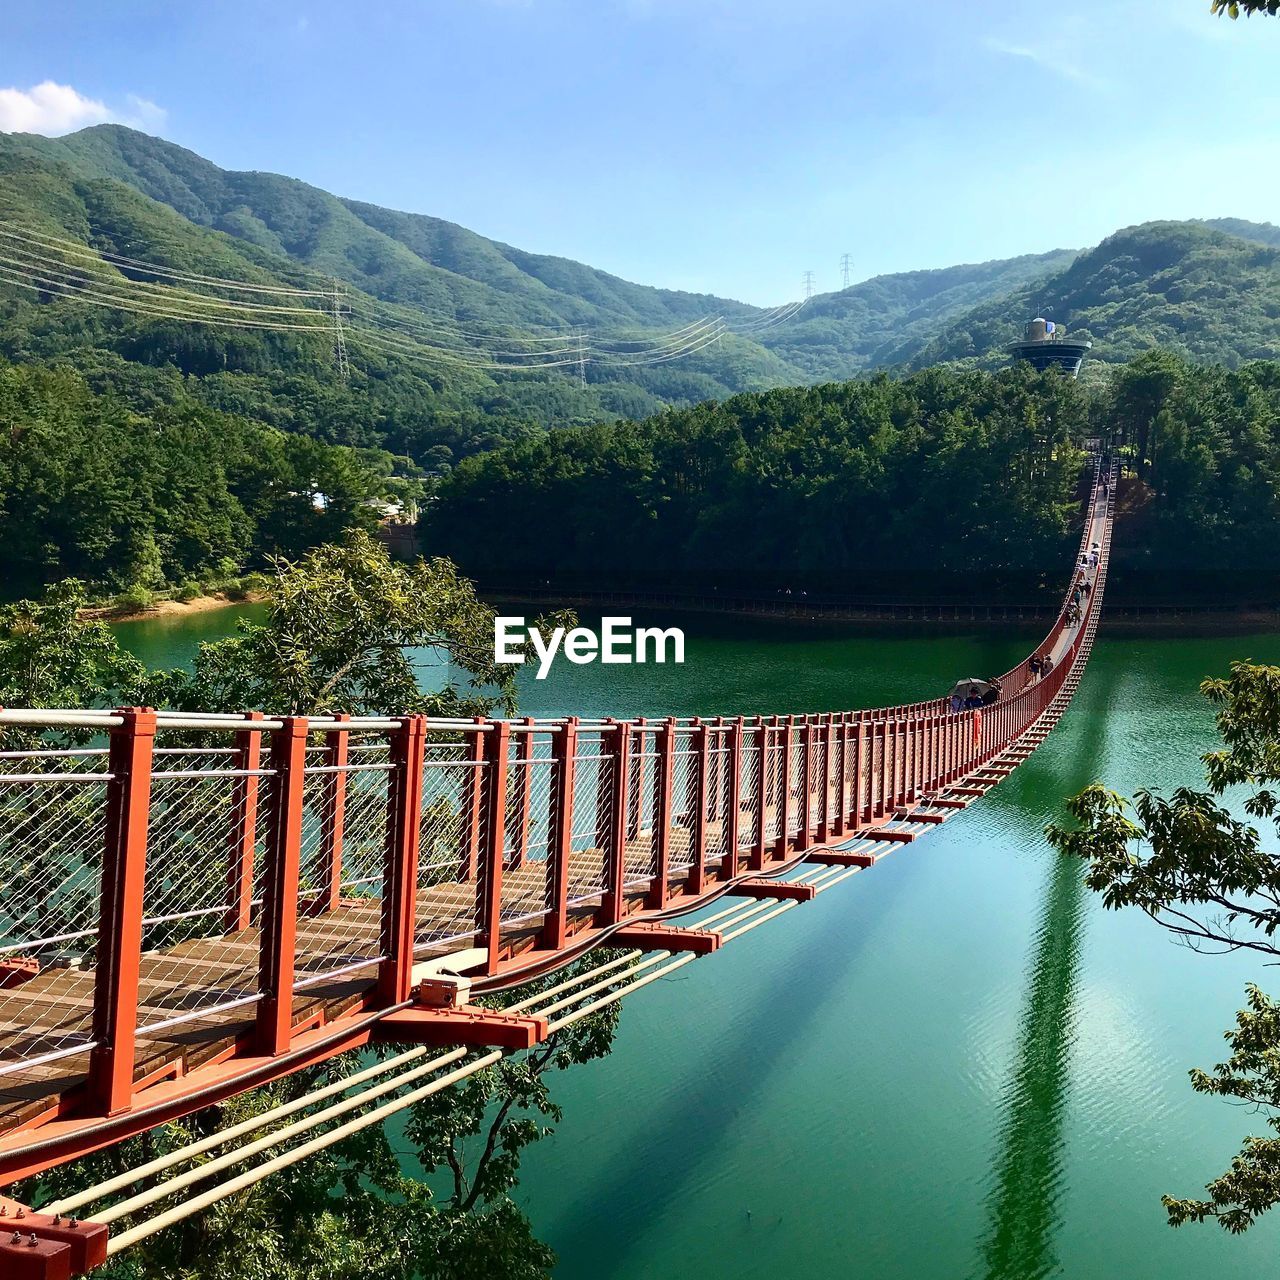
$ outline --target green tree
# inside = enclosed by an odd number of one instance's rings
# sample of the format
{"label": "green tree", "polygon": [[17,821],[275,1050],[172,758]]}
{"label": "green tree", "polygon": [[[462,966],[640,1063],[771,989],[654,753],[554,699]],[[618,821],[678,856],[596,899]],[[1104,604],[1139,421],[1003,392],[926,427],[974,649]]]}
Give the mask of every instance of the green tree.
{"label": "green tree", "polygon": [[[383,1126],[366,1130],[149,1239],[118,1258],[103,1272],[105,1280],[524,1280],[548,1276],[555,1257],[510,1198],[523,1148],[549,1134],[560,1115],[549,1081],[560,1070],[608,1054],[619,1016],[615,1004],[565,1027],[528,1054],[514,1055],[415,1105],[404,1128],[413,1150],[401,1153]],[[493,668],[492,613],[446,560],[396,565],[369,535],[355,532],[343,546],[321,548],[294,563],[279,561],[266,621],[230,640],[203,647],[192,672],[150,672],[121,649],[108,626],[83,616],[84,587],[71,581],[54,588],[41,603],[24,601],[0,609],[0,706],[74,707],[151,701],[161,706],[367,713],[514,707],[510,668]],[[351,1073],[360,1061],[350,1053],[117,1146],[17,1189],[19,1198],[38,1203],[79,1190]],[[416,687],[413,653],[426,645],[450,655],[470,686],[425,694]],[[521,989],[518,999],[564,980],[562,972]],[[21,883],[22,866],[0,867],[4,884]],[[10,728],[5,745],[31,740]],[[404,1172],[405,1157],[419,1166],[418,1176]]]}
{"label": "green tree", "polygon": [[1243,13],[1247,16],[1262,14],[1276,16],[1280,11],[1280,0],[1212,0],[1212,13],[1219,16],[1225,14],[1235,20]]}
{"label": "green tree", "polygon": [[[1202,691],[1218,708],[1217,723],[1224,747],[1204,755],[1207,789],[1179,788],[1168,798],[1150,790],[1138,790],[1132,802],[1096,783],[1068,802],[1074,826],[1052,825],[1047,834],[1057,849],[1088,862],[1086,880],[1109,908],[1136,907],[1194,949],[1207,952],[1247,950],[1271,958],[1280,956],[1280,854],[1265,849],[1257,827],[1234,817],[1220,800],[1230,788],[1247,788],[1244,807],[1251,820],[1280,823],[1280,667],[1235,662],[1227,678],[1206,680]],[[1275,1135],[1280,1135],[1280,1005],[1253,985],[1234,1029],[1226,1034],[1231,1055],[1211,1071],[1191,1071],[1195,1091],[1253,1105]],[[1205,1199],[1163,1198],[1171,1225],[1214,1219],[1228,1232],[1241,1233],[1280,1201],[1280,1136],[1249,1136],[1228,1172],[1208,1184]]]}

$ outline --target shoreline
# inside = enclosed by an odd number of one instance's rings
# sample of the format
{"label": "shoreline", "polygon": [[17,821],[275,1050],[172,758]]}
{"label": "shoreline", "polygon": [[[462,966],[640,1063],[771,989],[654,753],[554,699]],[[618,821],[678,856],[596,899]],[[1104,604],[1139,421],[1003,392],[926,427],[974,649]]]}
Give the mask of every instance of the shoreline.
{"label": "shoreline", "polygon": [[265,592],[249,592],[232,597],[226,593],[216,592],[186,601],[174,599],[160,599],[143,608],[128,608],[111,605],[97,606],[85,609],[82,616],[112,623],[177,618],[213,611],[238,605],[259,603],[267,598]]}
{"label": "shoreline", "polygon": [[[570,591],[557,598],[545,592],[504,590],[481,594],[487,604],[590,610],[632,609],[649,614],[669,612],[673,615],[708,615],[782,625],[851,626],[872,630],[897,627],[949,631],[1007,627],[1011,624],[1031,629],[1051,623],[1057,611],[1046,606],[1009,604],[974,605],[910,603],[851,605],[802,604],[795,600],[722,600],[678,594]],[[1245,634],[1280,631],[1280,610],[1254,606],[1229,607],[1191,603],[1150,605],[1105,603],[1099,629],[1110,634]]]}

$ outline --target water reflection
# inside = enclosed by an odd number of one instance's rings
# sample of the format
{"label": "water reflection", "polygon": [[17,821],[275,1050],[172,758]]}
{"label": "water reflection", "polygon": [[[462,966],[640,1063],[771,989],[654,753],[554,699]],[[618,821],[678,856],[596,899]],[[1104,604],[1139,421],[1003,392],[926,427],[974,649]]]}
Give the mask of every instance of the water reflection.
{"label": "water reflection", "polygon": [[[1002,1119],[988,1202],[989,1228],[980,1248],[987,1280],[1037,1280],[1056,1271],[1055,1236],[1059,1221],[1065,1107],[1070,1079],[1070,1056],[1076,1036],[1076,1003],[1087,892],[1083,884],[1081,864],[1074,859],[1051,855],[1045,896],[1034,939],[1026,1001],[1020,1023],[1016,1058],[1002,1097]],[[1084,683],[1076,710],[1087,727],[1077,742],[1073,760],[1063,760],[1062,786],[1066,789],[1083,786],[1097,769],[1105,742],[1105,712],[1114,690],[1114,678]]]}

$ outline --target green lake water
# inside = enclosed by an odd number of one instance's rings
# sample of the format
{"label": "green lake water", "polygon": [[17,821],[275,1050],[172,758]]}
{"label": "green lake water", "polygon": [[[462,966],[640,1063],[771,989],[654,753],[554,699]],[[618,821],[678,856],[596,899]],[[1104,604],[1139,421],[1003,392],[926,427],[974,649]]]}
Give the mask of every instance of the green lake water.
{"label": "green lake water", "polygon": [[[867,1277],[874,1280],[1033,1279],[1044,1276],[1233,1280],[1276,1272],[1280,1219],[1233,1239],[1214,1227],[1167,1228],[1160,1193],[1192,1195],[1227,1166],[1244,1133],[1264,1131],[1259,1116],[1191,1093],[1186,1070],[1216,1063],[1248,979],[1275,988],[1258,958],[1193,956],[1140,915],[1106,913],[1080,883],[1080,868],[1054,856],[1041,834],[1066,795],[1098,777],[1120,789],[1198,782],[1198,755],[1214,744],[1212,717],[1196,686],[1239,656],[1280,663],[1280,636],[1148,639],[1106,635],[1105,626],[1073,706],[1043,748],[995,792],[917,844],[626,1001],[614,1053],[555,1081],[566,1114],[555,1135],[526,1151],[516,1198],[561,1258],[557,1275],[573,1280]],[[958,676],[1001,671],[1028,648],[1035,635],[811,632],[690,618],[684,667],[557,666],[546,682],[524,681],[522,713],[697,714],[838,709],[932,697]],[[231,632],[236,610],[120,626],[121,637],[151,663],[186,661],[198,640]],[[424,677],[444,674],[424,656]]]}

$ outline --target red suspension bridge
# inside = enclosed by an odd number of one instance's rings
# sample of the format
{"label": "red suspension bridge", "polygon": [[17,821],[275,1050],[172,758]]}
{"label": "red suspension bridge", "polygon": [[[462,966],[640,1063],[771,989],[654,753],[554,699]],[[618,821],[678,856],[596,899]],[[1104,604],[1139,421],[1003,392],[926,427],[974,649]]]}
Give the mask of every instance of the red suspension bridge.
{"label": "red suspension bridge", "polygon": [[[150,711],[0,710],[0,1187],[349,1050],[382,1042],[407,1049],[272,1111],[36,1212],[0,1196],[0,1278],[76,1275],[169,1224],[550,1034],[791,909],[931,830],[996,785],[1034,751],[1067,707],[1090,655],[1106,579],[1115,483],[1094,461],[1080,550],[1100,549],[1077,623],[1070,610],[1079,561],[1057,620],[1035,652],[1055,659],[1042,677],[1025,660],[1001,677],[1002,697],[991,707],[954,712],[946,701],[821,715],[660,720],[500,720],[187,714]],[[522,1000],[505,994],[600,947],[603,961]],[[302,1117],[254,1139],[248,1136],[299,1112]],[[218,1146],[224,1154],[171,1173]],[[226,1170],[265,1157],[233,1177]]]}

